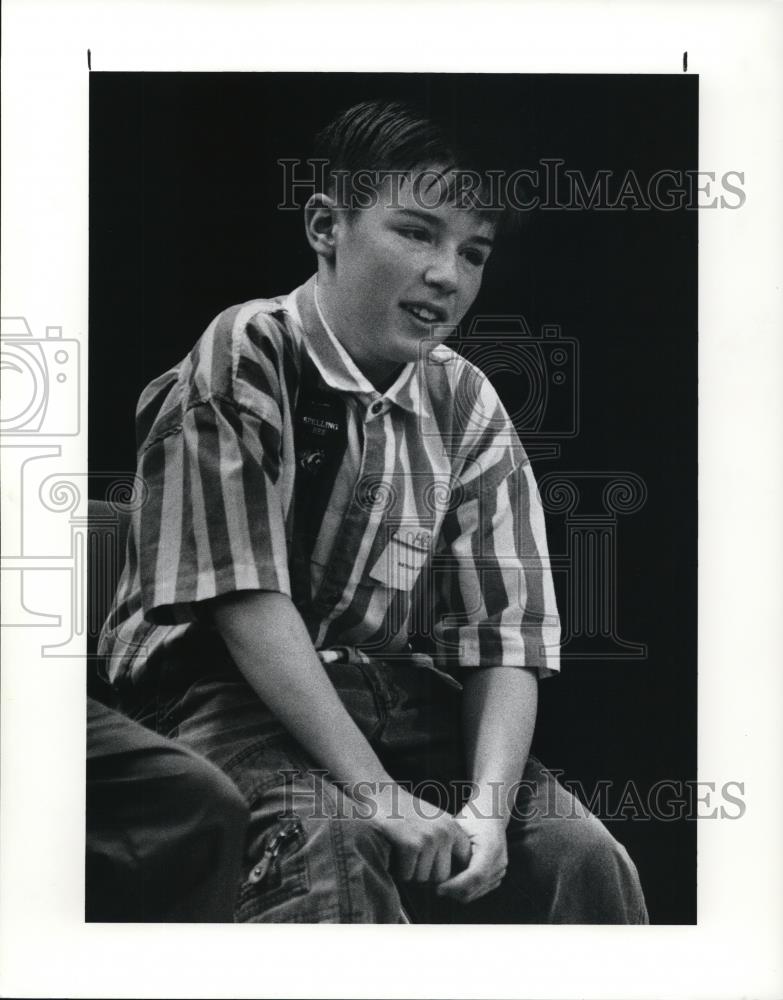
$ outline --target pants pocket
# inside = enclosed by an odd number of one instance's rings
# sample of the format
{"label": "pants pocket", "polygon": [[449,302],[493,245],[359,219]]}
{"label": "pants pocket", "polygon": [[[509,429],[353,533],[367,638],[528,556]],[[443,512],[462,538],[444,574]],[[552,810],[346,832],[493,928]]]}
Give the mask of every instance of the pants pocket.
{"label": "pants pocket", "polygon": [[295,811],[293,786],[295,777],[303,766],[290,740],[269,739],[243,749],[227,762],[224,768],[240,789],[250,809],[250,820],[245,858],[245,875],[237,900],[234,919],[239,922],[286,919],[287,903],[307,894],[311,886],[311,876],[307,854],[307,830],[301,816]]}
{"label": "pants pocket", "polygon": [[235,919],[240,922],[254,921],[269,910],[307,893],[310,888],[309,872],[304,848],[305,834],[300,818],[294,815],[280,817],[260,840],[256,839],[251,850],[253,864],[239,892],[235,914]]}

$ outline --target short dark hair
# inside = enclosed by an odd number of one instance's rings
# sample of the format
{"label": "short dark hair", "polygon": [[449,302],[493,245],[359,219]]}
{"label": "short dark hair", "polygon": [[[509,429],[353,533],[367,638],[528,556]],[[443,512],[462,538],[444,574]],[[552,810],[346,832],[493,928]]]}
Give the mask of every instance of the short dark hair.
{"label": "short dark hair", "polygon": [[[375,175],[378,179],[377,188],[384,175],[408,175],[418,170],[438,168],[438,175],[446,179],[445,196],[499,225],[508,213],[492,197],[487,174],[476,153],[457,141],[435,117],[401,101],[370,100],[355,105],[342,112],[316,135],[314,156],[327,164],[328,193],[334,196],[337,191],[346,200],[342,207],[350,214],[358,209],[353,180],[360,175]],[[472,175],[472,184],[466,185],[468,175]]]}

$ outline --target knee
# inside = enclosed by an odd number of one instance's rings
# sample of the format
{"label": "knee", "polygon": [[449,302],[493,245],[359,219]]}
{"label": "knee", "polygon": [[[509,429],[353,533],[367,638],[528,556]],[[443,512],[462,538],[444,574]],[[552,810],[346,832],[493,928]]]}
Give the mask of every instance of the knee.
{"label": "knee", "polygon": [[[366,819],[356,816],[354,803],[318,772],[303,772],[288,782],[262,786],[247,774],[241,785],[249,794],[251,817],[247,859],[251,866],[250,876],[241,890],[236,915],[237,921],[373,923],[398,922],[401,901],[389,871],[390,844]],[[266,866],[263,859],[283,823],[289,824],[296,831]]]}
{"label": "knee", "polygon": [[642,888],[637,870],[626,849],[595,816],[588,815],[575,821],[562,820],[560,833],[563,869],[574,892],[581,896],[586,906],[590,900],[591,921],[613,923],[647,923],[648,919]]}
{"label": "knee", "polygon": [[626,850],[612,835],[604,824],[583,805],[577,797],[567,790],[548,772],[536,762],[538,769],[535,773],[537,794],[527,805],[531,808],[530,819],[523,817],[522,821],[531,836],[531,843],[540,859],[545,859],[545,867],[561,872],[581,873],[583,878],[607,876],[631,885],[638,885],[638,873]]}
{"label": "knee", "polygon": [[178,797],[184,808],[199,825],[219,829],[232,838],[243,839],[250,817],[249,806],[234,782],[222,771],[209,761],[188,752],[181,756],[177,786]]}
{"label": "knee", "polygon": [[521,885],[531,887],[533,895],[540,898],[544,922],[583,923],[647,923],[648,919],[642,889],[636,868],[627,851],[598,819],[560,786],[550,782],[555,790],[544,807],[526,825],[526,834],[517,844],[525,877]]}
{"label": "knee", "polygon": [[399,921],[400,897],[390,872],[391,844],[367,819],[357,814],[355,803],[340,790],[329,782],[316,780],[318,787],[316,794],[321,807],[320,814],[305,822],[309,846],[313,896],[322,898],[327,907],[329,898],[336,909],[336,918],[339,922],[356,923],[391,923]]}
{"label": "knee", "polygon": [[339,845],[339,851],[349,864],[377,869],[386,873],[389,868],[391,847],[389,843],[366,819],[356,818],[337,818],[332,819],[333,829],[333,838]]}
{"label": "knee", "polygon": [[633,864],[625,848],[594,815],[589,814],[577,819],[561,820],[559,824],[560,847],[564,858],[568,860],[569,866],[577,870],[599,872],[616,869],[633,868]]}
{"label": "knee", "polygon": [[366,819],[334,817],[330,820],[334,867],[336,874],[336,885],[344,920],[354,922],[393,923],[398,921],[400,912],[400,897],[390,873],[390,843]]}

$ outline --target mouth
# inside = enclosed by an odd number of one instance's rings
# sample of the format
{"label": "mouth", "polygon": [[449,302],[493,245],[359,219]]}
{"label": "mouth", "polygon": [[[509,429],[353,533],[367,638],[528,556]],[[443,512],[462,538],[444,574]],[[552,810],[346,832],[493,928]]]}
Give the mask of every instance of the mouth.
{"label": "mouth", "polygon": [[420,324],[429,327],[436,323],[441,324],[445,323],[447,319],[447,315],[446,310],[439,306],[430,303],[414,301],[415,302],[401,302],[401,308],[415,318]]}

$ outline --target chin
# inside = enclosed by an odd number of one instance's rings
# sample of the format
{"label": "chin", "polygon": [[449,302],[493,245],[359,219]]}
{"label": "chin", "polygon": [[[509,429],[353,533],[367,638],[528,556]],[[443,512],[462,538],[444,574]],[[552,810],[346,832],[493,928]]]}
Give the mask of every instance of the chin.
{"label": "chin", "polygon": [[421,357],[421,352],[418,346],[413,349],[405,351],[400,351],[395,361],[395,363],[403,365],[419,361]]}
{"label": "chin", "polygon": [[421,356],[422,346],[425,342],[432,344],[428,337],[412,338],[408,336],[398,338],[394,352],[396,363],[407,363],[418,360]]}

